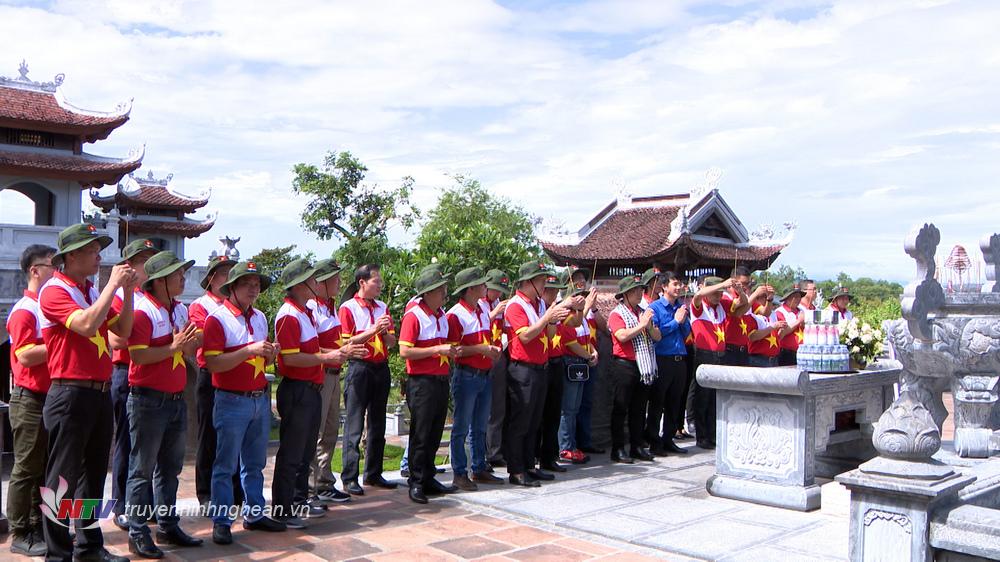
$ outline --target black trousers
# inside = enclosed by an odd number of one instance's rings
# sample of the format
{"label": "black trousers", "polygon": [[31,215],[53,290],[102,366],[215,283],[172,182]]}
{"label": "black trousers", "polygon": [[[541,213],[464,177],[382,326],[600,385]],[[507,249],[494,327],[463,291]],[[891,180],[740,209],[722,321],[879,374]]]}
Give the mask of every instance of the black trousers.
{"label": "black trousers", "polygon": [[[706,441],[714,444],[716,440],[716,390],[712,388],[702,387],[695,378],[695,391],[694,400],[696,436],[699,441]],[[695,355],[696,369],[702,365],[709,364],[724,364],[724,353],[718,353],[696,350]]]}
{"label": "black trousers", "polygon": [[694,358],[694,347],[689,345],[686,348],[687,355],[686,370],[687,370],[682,394],[683,396],[683,406],[676,412],[676,430],[685,430],[687,421],[693,422],[693,384],[696,368]]}
{"label": "black trousers", "polygon": [[408,482],[411,486],[416,485],[424,486],[429,484],[436,475],[435,456],[441,442],[445,422],[447,417],[449,396],[449,376],[431,375],[412,375],[407,378],[407,394],[406,398],[411,417],[408,453],[408,463],[410,474]]}
{"label": "black trousers", "polygon": [[490,373],[492,388],[492,399],[490,416],[487,428],[486,443],[487,443],[486,456],[488,461],[495,461],[504,459],[503,448],[503,439],[507,408],[507,373],[509,360],[506,349],[491,368]]}
{"label": "black trousers", "polygon": [[797,352],[793,350],[782,349],[779,351],[778,362],[778,366],[795,366],[797,363]]}
{"label": "black trousers", "polygon": [[747,366],[749,363],[748,347],[744,346],[727,345],[726,352],[724,360],[726,365],[737,366]]}
{"label": "black trousers", "polygon": [[[199,503],[204,504],[210,501],[212,473],[216,454],[217,440],[213,422],[213,416],[215,397],[215,390],[213,386],[211,373],[205,368],[199,368],[196,384],[196,399],[197,433],[198,440],[195,463],[195,481],[196,493]],[[233,475],[233,490],[235,506],[243,503],[244,497],[239,471]]]}
{"label": "black trousers", "polygon": [[368,428],[365,446],[365,468],[364,475],[366,479],[380,476],[383,470],[383,460],[385,445],[385,436],[386,406],[390,388],[390,372],[388,363],[374,363],[351,360],[343,386],[345,409],[345,422],[343,448],[343,465],[341,477],[343,483],[357,482],[360,472],[360,441],[365,428],[366,415]]}
{"label": "black trousers", "polygon": [[547,382],[541,422],[538,433],[537,457],[544,463],[553,463],[557,462],[560,450],[558,440],[558,435],[561,418],[561,411],[562,399],[566,375],[565,361],[562,357],[550,358],[548,365]]}
{"label": "black trousers", "polygon": [[507,386],[508,398],[508,406],[506,430],[504,434],[504,450],[508,465],[508,474],[521,474],[533,467],[536,451],[536,436],[542,417],[546,389],[548,384],[546,367],[542,364],[537,366],[511,361],[508,368]]}
{"label": "black trousers", "polygon": [[656,355],[658,376],[650,390],[645,429],[645,437],[648,443],[653,446],[660,446],[673,440],[675,433],[678,428],[677,420],[683,413],[685,396],[684,392],[687,375],[687,357],[683,355],[672,355],[668,356]]}
{"label": "black trousers", "polygon": [[610,361],[610,369],[612,388],[612,402],[611,423],[612,445],[614,450],[624,449],[626,442],[625,427],[628,426],[628,441],[632,450],[648,446],[644,438],[647,405],[650,387],[642,384],[636,362],[615,357]]}
{"label": "black trousers", "polygon": [[[276,404],[280,419],[279,434],[279,446],[276,454],[272,485],[272,503],[278,513],[290,516],[292,506],[308,501],[310,466],[315,455],[319,431],[322,398],[319,390],[309,383],[305,381],[282,377],[276,392]],[[277,510],[280,505],[281,511]]]}
{"label": "black trousers", "polygon": [[[109,392],[78,387],[53,384],[47,396],[43,411],[43,421],[48,434],[48,458],[45,477],[45,486],[54,491],[59,490],[61,483],[67,486],[63,499],[103,499],[113,430],[113,411]],[[68,527],[53,522],[46,517],[43,521],[43,529],[48,550],[47,559],[69,561],[75,556],[84,558],[98,555],[104,544],[101,528],[82,529],[96,522],[94,517],[75,520],[77,528],[75,553]],[[61,520],[68,524],[69,520]]]}

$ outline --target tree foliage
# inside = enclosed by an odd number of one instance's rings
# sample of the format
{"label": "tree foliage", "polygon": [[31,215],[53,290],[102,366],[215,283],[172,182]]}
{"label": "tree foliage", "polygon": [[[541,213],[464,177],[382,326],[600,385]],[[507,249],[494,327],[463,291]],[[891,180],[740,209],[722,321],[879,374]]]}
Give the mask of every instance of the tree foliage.
{"label": "tree foliage", "polygon": [[492,194],[476,180],[459,175],[454,177],[455,185],[443,191],[436,207],[428,213],[428,220],[417,237],[415,255],[417,263],[424,265],[434,260],[442,264],[445,271],[452,274],[467,267],[480,266],[485,270],[497,268],[511,275],[522,262],[541,257],[541,250],[534,236],[533,229],[537,220],[519,206],[506,199]]}
{"label": "tree foliage", "polygon": [[273,335],[273,321],[284,299],[284,291],[277,285],[277,278],[283,268],[296,259],[304,257],[312,260],[312,253],[303,254],[294,253],[296,245],[282,247],[268,248],[263,249],[249,260],[256,264],[259,271],[270,278],[272,283],[268,289],[262,292],[255,303],[255,307],[262,311],[268,320],[269,332]]}

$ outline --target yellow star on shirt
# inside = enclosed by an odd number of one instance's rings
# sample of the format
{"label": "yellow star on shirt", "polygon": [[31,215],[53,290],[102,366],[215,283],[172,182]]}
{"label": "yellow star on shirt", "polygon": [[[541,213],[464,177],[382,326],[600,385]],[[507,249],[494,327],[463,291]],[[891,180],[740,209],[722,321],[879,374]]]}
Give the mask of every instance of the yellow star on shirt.
{"label": "yellow star on shirt", "polygon": [[744,336],[748,335],[748,328],[745,320],[741,318],[740,323],[741,332]]}
{"label": "yellow star on shirt", "polygon": [[104,355],[110,355],[107,341],[105,337],[100,333],[98,333],[88,339],[97,347],[98,359]]}
{"label": "yellow star on shirt", "polygon": [[552,348],[555,349],[559,348],[561,345],[561,334],[557,334],[552,337],[551,344]]}
{"label": "yellow star on shirt", "polygon": [[724,330],[720,327],[717,326],[714,331],[714,333],[717,337],[718,343],[723,343],[725,340],[725,334]]}
{"label": "yellow star on shirt", "polygon": [[492,335],[493,341],[500,341],[502,334],[502,328],[497,324],[495,324],[492,329]]}
{"label": "yellow star on shirt", "polygon": [[485,333],[483,333],[482,336],[482,345],[486,345],[487,346],[491,345],[491,343]]}
{"label": "yellow star on shirt", "polygon": [[450,361],[448,357],[444,355],[439,355],[439,359],[440,359],[439,365],[448,365]]}
{"label": "yellow star on shirt", "polygon": [[547,335],[543,333],[540,337],[540,340],[543,346],[543,352],[547,352],[549,348],[549,340]]}
{"label": "yellow star on shirt", "polygon": [[179,366],[183,364],[183,356],[182,352],[178,351],[173,354],[172,369],[176,369]]}
{"label": "yellow star on shirt", "polygon": [[265,361],[264,357],[258,356],[254,356],[249,359],[245,360],[245,363],[250,365],[254,367],[254,378],[256,378],[264,373]]}
{"label": "yellow star on shirt", "polygon": [[804,341],[804,335],[803,331],[799,330],[794,333],[799,344],[803,343]]}
{"label": "yellow star on shirt", "polygon": [[770,347],[774,348],[778,347],[777,342],[777,338],[774,334],[773,331],[769,336],[765,338],[765,342],[766,340],[768,342]]}
{"label": "yellow star on shirt", "polygon": [[372,357],[376,357],[385,354],[384,349],[383,343],[380,335],[376,334],[371,341],[371,346],[373,350]]}

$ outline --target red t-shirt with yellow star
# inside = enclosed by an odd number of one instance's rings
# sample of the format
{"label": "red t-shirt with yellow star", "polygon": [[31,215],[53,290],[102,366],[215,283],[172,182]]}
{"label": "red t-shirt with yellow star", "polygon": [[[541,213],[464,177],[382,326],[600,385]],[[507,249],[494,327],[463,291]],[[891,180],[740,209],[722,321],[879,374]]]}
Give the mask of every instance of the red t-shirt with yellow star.
{"label": "red t-shirt with yellow star", "polygon": [[[440,309],[433,311],[421,301],[404,313],[400,328],[399,345],[404,347],[425,348],[448,343],[449,326],[447,316]],[[422,359],[406,359],[406,373],[411,376],[424,375],[448,376],[450,364],[446,356],[433,355]]]}
{"label": "red t-shirt with yellow star", "polygon": [[[448,341],[455,345],[467,346],[484,345],[492,345],[492,330],[488,312],[478,305],[471,307],[463,300],[461,300],[447,312],[449,330],[448,335]],[[488,356],[481,354],[473,354],[456,359],[457,364],[480,370],[489,370],[492,366],[492,360]]]}
{"label": "red t-shirt with yellow star", "polygon": [[44,345],[41,329],[41,320],[37,294],[31,291],[25,290],[24,295],[12,308],[6,323],[6,328],[11,341],[10,362],[14,385],[45,395],[49,390],[51,384],[47,362],[43,361],[31,367],[24,367],[19,360],[19,355],[39,345]]}
{"label": "red t-shirt with yellow star", "polygon": [[575,328],[571,327],[566,324],[566,320],[556,326],[555,334],[550,337],[550,358],[556,358],[574,354],[566,348],[566,344],[577,339]]}
{"label": "red t-shirt with yellow star", "polygon": [[[614,335],[618,330],[627,329],[625,321],[617,310],[614,310],[609,314],[607,323],[608,329],[612,335],[612,354],[616,357],[634,361],[636,360],[636,356],[634,348],[634,342],[631,340],[624,342],[619,341]],[[637,317],[643,312],[640,308],[634,311]]]}
{"label": "red t-shirt with yellow star", "polygon": [[509,302],[505,310],[504,320],[508,330],[508,347],[510,360],[537,365],[543,365],[548,362],[549,342],[546,331],[544,327],[535,338],[526,343],[521,341],[519,334],[530,328],[546,310],[544,302],[539,299],[534,302],[518,290],[515,295]]}
{"label": "red t-shirt with yellow star", "polygon": [[734,313],[736,306],[737,298],[728,291],[722,295],[721,303],[726,310],[726,319],[724,327],[726,344],[735,346],[748,347],[750,343],[748,335],[753,331],[756,324],[754,317],[749,307],[746,313],[738,316]]}
{"label": "red t-shirt with yellow star", "polygon": [[99,326],[95,336],[85,337],[71,330],[72,321],[99,298],[99,292],[88,279],[82,287],[61,272],[57,271],[39,292],[39,303],[42,314],[41,320],[43,339],[47,349],[50,379],[74,379],[107,382],[111,379],[112,363],[111,351],[108,341],[108,327],[119,319],[110,308],[106,319]]}
{"label": "red t-shirt with yellow star", "polygon": [[[245,314],[227,299],[223,305],[210,314],[205,322],[203,349],[206,358],[238,350],[252,343],[266,340],[268,333],[267,321],[262,311],[252,308]],[[266,359],[261,356],[254,356],[245,360],[231,370],[212,373],[212,383],[215,388],[240,392],[263,390],[267,383],[265,373]]]}
{"label": "red t-shirt with yellow star", "polygon": [[[395,336],[395,330],[392,320],[385,303],[377,300],[369,301],[356,295],[353,298],[342,304],[339,310],[339,317],[341,325],[341,334],[344,340],[367,331],[381,316],[389,316],[390,320],[390,326],[387,333]],[[365,343],[368,354],[362,361],[378,364],[388,362],[388,351],[385,347],[384,335],[376,334]]]}
{"label": "red t-shirt with yellow star", "polygon": [[[779,344],[780,349],[792,351],[797,351],[799,345],[803,342],[804,336],[803,327],[800,325],[797,329],[791,332],[784,337],[780,339]],[[778,320],[784,320],[790,324],[796,321],[798,310],[791,310],[785,303],[774,312]]]}
{"label": "red t-shirt with yellow star", "polygon": [[691,301],[691,325],[695,348],[708,351],[721,352],[725,351],[726,341],[726,335],[724,327],[727,315],[725,308],[722,303],[711,307],[705,300]]}
{"label": "red t-shirt with yellow star", "polygon": [[[128,366],[130,363],[130,355],[127,347],[123,349],[112,349],[112,359],[113,363]],[[120,315],[124,304],[124,293],[122,288],[118,288],[115,292],[111,309],[115,316]],[[135,309],[139,300],[145,293],[138,288],[135,288],[133,296],[133,308]]]}
{"label": "red t-shirt with yellow star", "polygon": [[[749,347],[749,354],[768,357],[775,357],[779,355],[778,334],[778,330],[772,330],[768,335],[761,339],[756,341],[751,341]],[[778,320],[773,312],[769,318],[758,314],[753,315],[754,323],[751,331],[754,331],[766,328]]]}
{"label": "red t-shirt with yellow star", "polygon": [[[128,351],[168,346],[173,342],[173,330],[183,330],[188,321],[187,307],[175,300],[170,311],[147,292],[142,299],[136,300],[132,330],[128,339]],[[130,386],[144,387],[170,394],[182,392],[185,386],[187,372],[182,352],[178,351],[171,356],[155,363],[140,365],[133,361],[130,362],[128,381]]]}
{"label": "red t-shirt with yellow star", "polygon": [[324,379],[324,370],[321,364],[308,367],[300,367],[288,365],[285,360],[285,356],[296,353],[317,354],[321,351],[317,328],[311,311],[306,307],[301,306],[290,298],[286,298],[276,315],[275,324],[275,338],[281,349],[278,358],[278,371],[284,377],[318,384],[322,384]]}

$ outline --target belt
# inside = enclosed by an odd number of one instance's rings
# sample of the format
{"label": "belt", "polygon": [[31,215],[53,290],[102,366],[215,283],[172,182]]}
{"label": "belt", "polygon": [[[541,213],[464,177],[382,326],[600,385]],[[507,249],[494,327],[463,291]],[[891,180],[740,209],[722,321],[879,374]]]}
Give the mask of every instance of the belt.
{"label": "belt", "polygon": [[717,359],[723,359],[726,352],[720,351],[704,350],[695,348],[695,354],[696,356],[700,355]]}
{"label": "belt", "polygon": [[685,355],[657,355],[658,358],[662,358],[668,361],[679,362],[684,361],[687,356]]}
{"label": "belt", "polygon": [[324,371],[326,375],[340,375],[341,371],[341,367],[331,368],[333,367],[328,367],[324,369]]}
{"label": "belt", "polygon": [[110,381],[101,382],[81,379],[69,379],[57,378],[52,380],[52,384],[63,386],[70,386],[95,390],[102,392],[109,392],[111,385]]}
{"label": "belt", "polygon": [[265,392],[266,388],[258,390],[250,391],[240,391],[218,388],[216,390],[236,395],[241,396],[252,398],[257,398],[263,396]]}
{"label": "belt", "polygon": [[616,356],[615,355],[612,359],[614,362],[631,367],[637,367],[637,361],[631,360]]}
{"label": "belt", "polygon": [[467,371],[473,374],[481,376],[489,376],[490,370],[479,369],[459,364],[455,368],[465,371]]}
{"label": "belt", "polygon": [[520,361],[516,360],[512,360],[510,363],[515,366],[521,366],[537,371],[543,371],[547,369],[547,364],[537,364]]}
{"label": "belt", "polygon": [[185,397],[183,391],[176,393],[167,393],[150,388],[133,386],[130,389],[130,393],[134,395],[171,401],[181,400]]}
{"label": "belt", "polygon": [[317,392],[321,392],[324,385],[320,383],[316,383],[304,380],[286,377],[282,380],[290,382],[307,385],[309,387],[317,391]]}
{"label": "belt", "polygon": [[731,352],[745,352],[749,351],[747,346],[741,346],[726,344],[726,351]]}
{"label": "belt", "polygon": [[46,394],[31,390],[22,386],[16,385],[14,387],[14,391],[20,391],[21,395],[26,394],[40,401],[44,402],[46,398]]}

